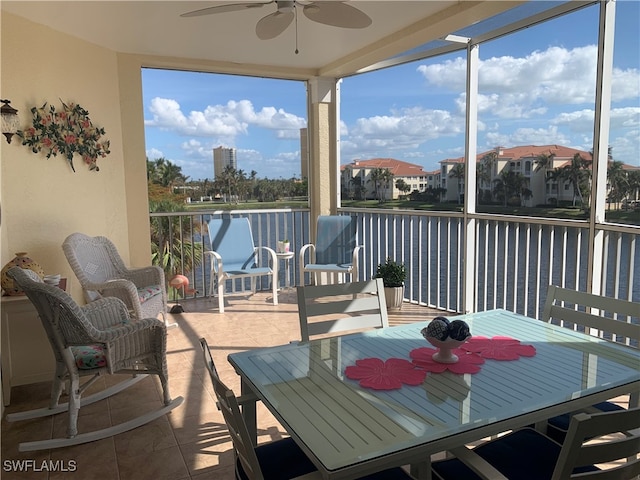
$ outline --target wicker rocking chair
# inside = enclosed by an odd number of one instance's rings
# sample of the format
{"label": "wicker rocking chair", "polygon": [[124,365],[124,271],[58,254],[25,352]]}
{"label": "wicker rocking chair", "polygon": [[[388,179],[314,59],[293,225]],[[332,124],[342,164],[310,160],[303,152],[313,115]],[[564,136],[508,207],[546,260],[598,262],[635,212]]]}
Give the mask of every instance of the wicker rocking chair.
{"label": "wicker rocking chair", "polygon": [[157,266],[149,266],[137,268],[129,268],[125,265],[114,244],[107,238],[103,236],[91,237],[81,233],[73,233],[66,238],[62,246],[65,255],[70,265],[82,287],[86,301],[91,302],[104,297],[116,297],[122,299],[135,319],[157,317],[160,313],[167,326],[174,326],[167,323],[167,298],[164,272]]}
{"label": "wicker rocking chair", "polygon": [[[65,292],[57,287],[46,284],[30,271],[15,267],[7,273],[26,294],[35,307],[50,341],[56,361],[56,366],[49,407],[6,415],[8,422],[43,417],[68,411],[68,426],[67,437],[22,443],[18,446],[20,451],[30,451],[63,447],[85,443],[113,436],[145,424],[168,413],[183,402],[183,397],[170,398],[166,360],[166,328],[163,322],[155,318],[146,318],[131,322],[127,307],[119,298],[111,297],[97,300],[81,307]],[[80,407],[109,397],[145,378],[149,374],[158,375],[163,391],[163,405],[158,409],[118,425],[100,430],[78,434],[77,424]],[[132,377],[102,391],[80,399],[83,393],[101,374],[132,373]],[[67,381],[69,403],[58,403]],[[80,377],[91,377],[81,385]]]}

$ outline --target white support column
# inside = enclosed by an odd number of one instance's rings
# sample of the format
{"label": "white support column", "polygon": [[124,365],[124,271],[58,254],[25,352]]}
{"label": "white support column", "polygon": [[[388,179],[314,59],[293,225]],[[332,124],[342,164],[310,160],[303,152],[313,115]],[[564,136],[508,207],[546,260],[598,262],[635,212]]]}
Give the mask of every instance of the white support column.
{"label": "white support column", "polygon": [[610,125],[611,95],[611,87],[613,71],[614,32],[615,20],[615,0],[601,0],[600,5],[597,68],[596,79],[596,91],[594,120],[593,161],[591,193],[590,228],[592,241],[589,245],[588,257],[594,260],[588,263],[587,290],[595,294],[602,294],[602,282],[604,231],[595,229],[597,225],[605,221],[609,135]]}
{"label": "white support column", "polygon": [[308,81],[308,127],[307,131],[309,144],[309,177],[308,181],[309,189],[310,224],[311,241],[315,240],[316,219],[318,215],[335,214],[339,203],[339,163],[338,136],[339,132],[338,111],[338,99],[339,93],[338,82],[335,78],[315,77]]}
{"label": "white support column", "polygon": [[465,155],[465,185],[464,218],[465,231],[464,236],[464,260],[463,264],[465,280],[463,286],[462,311],[466,313],[475,311],[476,245],[475,233],[476,221],[469,214],[476,214],[476,185],[477,177],[476,173],[477,141],[477,120],[479,45],[473,45],[469,43],[467,47],[467,74],[466,97],[466,132]]}

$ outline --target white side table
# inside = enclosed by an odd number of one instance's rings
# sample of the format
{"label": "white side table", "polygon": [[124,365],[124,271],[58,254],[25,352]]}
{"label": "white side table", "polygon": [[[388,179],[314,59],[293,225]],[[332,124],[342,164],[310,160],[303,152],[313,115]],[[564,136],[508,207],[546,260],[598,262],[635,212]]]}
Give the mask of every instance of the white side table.
{"label": "white side table", "polygon": [[279,260],[283,260],[285,267],[285,286],[284,290],[290,290],[290,263],[296,252],[277,252],[276,254]]}
{"label": "white side table", "polygon": [[[3,404],[7,407],[10,403],[12,387],[40,382],[52,381],[55,371],[55,358],[50,343],[36,309],[25,294],[17,296],[1,296],[1,364]],[[63,278],[58,286],[66,291],[67,279]]]}

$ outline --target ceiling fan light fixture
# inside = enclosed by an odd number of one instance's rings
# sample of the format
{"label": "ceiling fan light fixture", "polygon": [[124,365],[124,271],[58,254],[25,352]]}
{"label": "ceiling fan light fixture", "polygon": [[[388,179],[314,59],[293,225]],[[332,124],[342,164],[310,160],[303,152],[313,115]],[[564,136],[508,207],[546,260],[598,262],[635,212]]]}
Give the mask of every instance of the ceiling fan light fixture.
{"label": "ceiling fan light fixture", "polygon": [[305,16],[313,22],[341,28],[357,29],[366,28],[372,24],[372,19],[363,11],[346,3],[349,0],[303,0],[253,0],[248,2],[233,3],[214,6],[181,14],[181,17],[190,17],[239,11],[256,8],[275,3],[277,10],[261,18],[257,23],[255,29],[257,37],[263,40],[273,39],[285,31],[295,18],[297,27],[297,11],[296,7],[300,7]]}
{"label": "ceiling fan light fixture", "polygon": [[279,0],[277,1],[276,1],[278,12],[282,13],[286,13],[293,12],[295,2],[293,1],[285,1]]}

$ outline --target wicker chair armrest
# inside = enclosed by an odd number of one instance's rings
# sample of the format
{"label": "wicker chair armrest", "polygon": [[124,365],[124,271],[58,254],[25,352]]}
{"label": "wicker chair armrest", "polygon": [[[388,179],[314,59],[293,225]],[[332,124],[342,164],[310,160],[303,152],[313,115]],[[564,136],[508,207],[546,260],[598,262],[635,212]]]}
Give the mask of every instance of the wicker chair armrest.
{"label": "wicker chair armrest", "polygon": [[160,335],[165,335],[166,333],[165,323],[155,318],[145,318],[123,325],[115,326],[99,331],[96,338],[93,340],[103,343],[107,343],[136,334],[138,332],[148,330],[152,331],[156,329],[160,330]]}
{"label": "wicker chair armrest", "polygon": [[118,292],[126,291],[131,298],[136,298],[138,294],[136,285],[132,282],[126,279],[116,279],[101,283],[87,283],[84,288],[87,290],[94,290],[99,292],[105,296],[116,296],[121,298],[123,297],[122,293],[118,294]]}
{"label": "wicker chair armrest", "polygon": [[124,277],[131,281],[139,288],[141,288],[153,285],[159,285],[164,286],[164,271],[158,266],[146,266],[148,267],[133,268],[127,269]]}
{"label": "wicker chair armrest", "polygon": [[81,307],[88,320],[99,330],[104,330],[116,326],[122,325],[130,322],[130,316],[127,308],[123,301],[115,297],[104,297]]}

